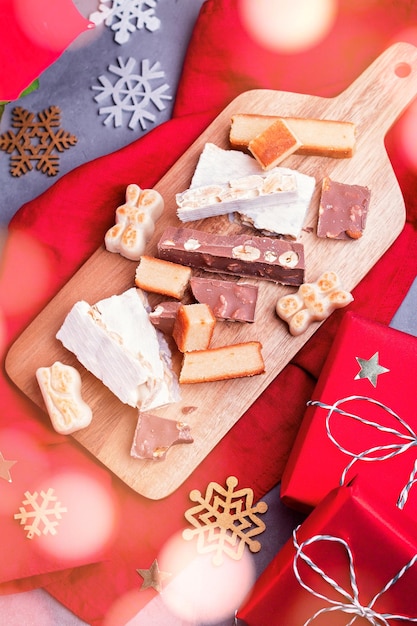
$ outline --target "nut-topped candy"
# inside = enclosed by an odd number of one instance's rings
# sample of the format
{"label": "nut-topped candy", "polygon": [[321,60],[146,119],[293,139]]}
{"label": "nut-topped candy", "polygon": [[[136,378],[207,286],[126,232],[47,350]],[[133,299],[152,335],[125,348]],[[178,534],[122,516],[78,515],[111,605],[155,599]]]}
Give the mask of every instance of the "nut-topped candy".
{"label": "nut-topped candy", "polygon": [[164,232],[158,244],[158,254],[160,258],[208,271],[263,279],[287,285],[299,285],[303,283],[305,266],[304,261],[304,246],[300,243],[287,241],[269,237],[260,237],[244,235],[219,235],[193,229],[168,227]]}
{"label": "nut-topped candy", "polygon": [[[207,210],[200,207],[196,209],[183,207],[177,211],[180,220],[186,222],[183,218],[192,215],[194,220],[228,212],[224,205],[228,205],[230,211],[234,210],[231,220],[257,230],[259,234],[267,236],[280,236],[297,240],[300,236],[316,185],[315,177],[304,174],[297,170],[281,167],[274,168],[266,174],[253,157],[237,150],[225,150],[211,143],[206,143],[198,161],[189,189],[182,195],[177,196],[181,203],[192,195],[197,196],[199,205],[205,196],[206,205],[209,198],[211,203]],[[230,185],[230,192],[234,197],[233,204],[220,202],[218,194],[225,184]],[[263,194],[259,196],[259,186],[262,179]],[[237,200],[236,192],[246,199]]]}
{"label": "nut-topped candy", "polygon": [[229,214],[235,212],[244,212],[245,206],[252,208],[267,206],[275,206],[296,200],[298,196],[297,179],[294,172],[286,169],[265,174],[254,174],[245,176],[229,181],[225,184],[209,185],[203,187],[191,188],[176,195],[177,209],[177,216],[183,222],[191,221],[219,215]]}
{"label": "nut-topped candy", "polygon": [[288,323],[289,329],[292,335],[296,336],[302,334],[310,325],[313,321],[322,321],[328,318],[335,309],[344,307],[354,300],[351,293],[344,290],[341,285],[339,277],[335,271],[327,271],[322,274],[316,282],[302,284],[296,293],[283,296],[278,299],[276,306],[276,312],[279,317]]}
{"label": "nut-topped candy", "polygon": [[116,208],[115,223],[105,234],[105,246],[108,251],[118,253],[131,260],[139,260],[145,249],[147,243],[155,231],[155,223],[163,213],[164,203],[162,196],[155,189],[141,189],[137,184],[129,184],[126,189],[126,203]]}
{"label": "nut-topped candy", "polygon": [[91,423],[92,417],[91,407],[83,399],[81,393],[81,377],[78,371],[72,366],[56,361],[49,367],[39,367],[36,371],[36,376],[52,425],[56,432],[66,435],[87,427]]}
{"label": "nut-topped candy", "polygon": [[253,284],[236,282],[229,280],[222,280],[200,277],[192,277],[190,281],[190,286],[193,294],[197,301],[208,304],[216,318],[244,322],[254,322],[256,304],[258,295],[258,286]]}

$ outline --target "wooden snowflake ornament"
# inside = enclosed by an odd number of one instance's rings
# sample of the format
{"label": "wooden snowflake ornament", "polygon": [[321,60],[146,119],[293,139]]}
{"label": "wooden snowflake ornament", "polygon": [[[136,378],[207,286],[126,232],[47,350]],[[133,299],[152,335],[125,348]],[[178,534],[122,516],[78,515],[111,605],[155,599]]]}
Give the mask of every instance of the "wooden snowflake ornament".
{"label": "wooden snowflake ornament", "polygon": [[265,502],[260,502],[253,507],[253,492],[250,488],[235,490],[239,480],[233,476],[229,476],[226,481],[227,489],[214,482],[209,483],[204,498],[199,490],[190,491],[190,499],[199,504],[185,511],[185,517],[194,528],[184,530],[182,535],[185,540],[190,540],[197,536],[197,551],[201,554],[213,552],[213,563],[221,566],[224,554],[238,561],[242,556],[246,545],[253,554],[257,552],[262,548],[260,542],[252,538],[265,531],[265,525],[257,514],[266,512],[268,507]]}
{"label": "wooden snowflake ornament", "polygon": [[49,176],[55,176],[59,170],[59,157],[56,153],[60,153],[77,143],[77,138],[73,135],[59,127],[61,123],[61,112],[58,106],[52,106],[47,109],[38,113],[36,118],[35,114],[27,111],[21,107],[15,107],[12,112],[12,125],[18,132],[8,131],[0,135],[0,149],[11,155],[10,164],[10,172],[12,176],[20,176],[32,170],[32,161],[37,162],[36,169]]}

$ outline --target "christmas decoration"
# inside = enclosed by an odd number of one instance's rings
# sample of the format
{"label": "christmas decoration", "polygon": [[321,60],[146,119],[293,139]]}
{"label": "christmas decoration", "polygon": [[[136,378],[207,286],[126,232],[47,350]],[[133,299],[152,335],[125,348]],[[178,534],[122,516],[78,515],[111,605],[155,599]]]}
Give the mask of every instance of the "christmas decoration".
{"label": "christmas decoration", "polygon": [[360,370],[356,376],[355,380],[367,378],[375,388],[377,385],[379,375],[385,373],[389,372],[389,369],[379,365],[378,361],[379,357],[379,353],[377,351],[370,359],[366,359],[358,357],[355,358],[360,366]]}
{"label": "christmas decoration", "polygon": [[99,108],[99,115],[107,115],[104,124],[108,125],[113,121],[115,127],[121,127],[123,119],[123,113],[130,114],[130,119],[128,125],[129,129],[135,129],[139,122],[142,129],[146,130],[148,121],[152,123],[156,121],[156,115],[147,109],[152,104],[159,112],[166,108],[163,101],[173,99],[165,92],[170,88],[166,83],[161,84],[154,89],[151,85],[166,75],[160,69],[160,62],[155,62],[152,66],[147,58],[141,62],[141,73],[135,72],[136,60],[130,56],[126,62],[120,57],[117,58],[118,65],[109,65],[108,71],[120,78],[113,84],[105,75],[101,75],[98,79],[101,85],[92,87],[92,89],[101,92],[93,98],[98,103],[108,102],[108,104]]}
{"label": "christmas decoration", "polygon": [[105,0],[99,4],[98,10],[89,15],[89,19],[96,25],[103,23],[111,28],[115,33],[114,39],[116,43],[123,44],[129,41],[131,34],[136,31],[145,28],[152,32],[160,28],[161,21],[155,14],[156,0]]}
{"label": "christmas decoration", "polygon": [[[344,398],[330,406],[317,401],[311,401],[310,405],[319,407],[328,411],[326,418],[326,427],[329,438],[341,452],[352,458],[342,473],[340,481],[341,485],[345,484],[349,472],[357,461],[371,462],[376,461],[382,461],[396,457],[416,445],[417,435],[407,423],[398,415],[388,407],[371,398],[359,396]],[[383,445],[374,445],[357,453],[346,447],[332,434],[331,419],[335,413],[355,420],[378,431],[389,433],[391,442]],[[342,405],[352,401],[369,403],[375,405],[388,414],[399,423],[400,428],[384,427],[380,422],[368,420],[356,414],[340,409]],[[406,484],[401,491],[397,502],[398,508],[403,508],[408,498],[408,493],[415,482],[415,477],[417,470],[417,460]],[[371,410],[367,406],[363,412],[368,415]]]}
{"label": "christmas decoration", "polygon": [[4,458],[2,453],[0,451],[0,478],[1,478],[9,482],[12,482],[11,474],[10,473],[10,468],[18,461],[13,461],[7,460]]}
{"label": "christmas decoration", "polygon": [[143,582],[141,588],[144,590],[150,588],[154,588],[158,593],[162,592],[163,585],[163,581],[170,578],[171,574],[164,572],[160,571],[157,559],[152,562],[150,569],[136,569],[137,573],[143,578]]}
{"label": "christmas decoration", "polygon": [[249,626],[262,626],[279,623],[296,625],[327,624],[342,626],[364,623],[388,626],[395,623],[417,623],[417,599],[411,592],[417,581],[417,543],[415,539],[415,522],[382,501],[371,485],[364,485],[359,475],[350,485],[333,489],[305,519],[259,577],[244,604],[237,612],[237,618]]}
{"label": "christmas decoration", "polygon": [[307,404],[307,409],[283,474],[281,496],[286,504],[305,511],[312,510],[332,488],[346,484],[358,474],[381,491],[382,497],[392,505],[414,516],[417,511],[417,492],[413,487],[416,481],[417,469],[417,423],[413,401],[415,383],[413,375],[417,361],[417,338],[349,312],[344,317],[321,373],[312,398]]}
{"label": "christmas decoration", "polygon": [[[359,600],[359,592],[353,554],[348,542],[333,535],[316,535],[298,544],[297,532],[298,528],[293,531],[293,543],[296,550],[293,567],[296,578],[300,585],[306,590],[319,598],[327,599],[329,606],[320,609],[309,619],[308,624],[324,613],[339,611],[356,617],[362,617],[368,620],[371,624],[380,622],[385,623],[387,619],[398,619],[417,622],[417,618],[413,619],[393,614],[379,613],[373,608],[376,603],[414,564],[417,560],[417,553],[405,564],[364,607]],[[311,545],[319,542],[323,544],[333,542],[341,545],[346,552],[346,559],[349,572],[349,590],[343,588],[308,556],[306,550]],[[299,568],[298,561],[303,561],[311,570],[315,572],[345,599],[336,601],[321,594],[303,580]]]}
{"label": "christmas decoration", "polygon": [[76,144],[78,138],[63,129],[53,130],[61,124],[60,118],[61,114],[59,107],[53,106],[38,113],[36,119],[35,114],[18,106],[12,110],[12,126],[18,129],[16,133],[10,130],[0,135],[0,149],[12,155],[10,173],[14,176],[20,176],[32,170],[32,161],[37,162],[36,169],[49,176],[54,176],[58,173],[59,158],[56,152],[60,153]]}
{"label": "christmas decoration", "polygon": [[25,492],[25,498],[23,501],[23,507],[19,507],[20,512],[15,514],[13,518],[20,520],[20,524],[24,526],[24,530],[27,531],[27,538],[32,539],[35,535],[37,536],[50,534],[55,535],[57,532],[56,528],[63,513],[67,512],[66,507],[63,507],[54,494],[54,489],[50,488],[46,492],[42,490],[39,495],[38,492],[31,493],[28,491]]}
{"label": "christmas decoration", "polygon": [[258,517],[257,513],[265,513],[268,507],[266,503],[261,501],[253,507],[253,492],[250,488],[234,490],[238,483],[237,477],[231,476],[226,479],[227,489],[215,482],[209,483],[204,498],[198,490],[190,491],[190,499],[199,503],[185,512],[185,517],[195,528],[183,530],[183,539],[190,540],[197,536],[197,549],[200,554],[214,552],[213,563],[219,566],[223,561],[224,554],[236,560],[242,557],[246,545],[251,552],[257,552],[262,548],[259,541],[251,539],[265,530],[265,524]]}

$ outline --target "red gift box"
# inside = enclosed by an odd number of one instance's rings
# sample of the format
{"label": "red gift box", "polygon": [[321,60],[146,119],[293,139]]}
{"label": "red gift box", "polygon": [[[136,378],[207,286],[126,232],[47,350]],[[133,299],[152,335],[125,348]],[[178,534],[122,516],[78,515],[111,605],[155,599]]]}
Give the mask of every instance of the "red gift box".
{"label": "red gift box", "polygon": [[358,477],[349,485],[332,490],[298,528],[259,578],[244,604],[237,612],[237,618],[248,626],[306,626],[311,623],[323,626],[344,626],[355,623],[385,624],[417,622],[417,596],[411,591],[417,585],[417,548],[413,522],[410,518],[402,516],[401,511],[386,506],[369,485],[363,485]]}
{"label": "red gift box", "polygon": [[329,491],[348,482],[357,475],[380,492],[387,504],[415,516],[417,512],[417,488],[414,484],[417,461],[417,414],[414,403],[417,365],[417,338],[410,335],[364,318],[351,312],[346,312],[307,408],[282,478],[281,497],[287,505],[305,511],[315,507]]}

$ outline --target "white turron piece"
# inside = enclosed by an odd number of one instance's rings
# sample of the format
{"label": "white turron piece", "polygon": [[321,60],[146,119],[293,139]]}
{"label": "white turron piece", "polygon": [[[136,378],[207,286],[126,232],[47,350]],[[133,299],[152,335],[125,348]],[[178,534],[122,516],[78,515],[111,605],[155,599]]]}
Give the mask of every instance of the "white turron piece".
{"label": "white turron piece", "polygon": [[84,301],[76,302],[66,317],[56,336],[63,343],[64,347],[73,352],[81,364],[108,387],[122,402],[142,410],[147,410],[179,400],[179,387],[178,382],[171,368],[171,353],[162,333],[156,329],[149,320],[148,313],[149,309],[146,296],[140,289],[132,288],[119,295],[114,295],[91,305]]}
{"label": "white turron piece", "polygon": [[181,221],[185,222],[235,212],[243,212],[247,209],[263,206],[274,206],[278,204],[294,200],[298,197],[296,177],[293,172],[284,171],[280,167],[267,173],[251,174],[230,180],[225,184],[213,184],[187,190],[176,195],[177,208],[177,215]]}
{"label": "white turron piece", "polygon": [[177,195],[177,215],[181,221],[189,221],[224,214],[233,214],[232,218],[251,226],[267,235],[282,235],[296,240],[300,235],[316,184],[315,178],[285,167],[275,167],[266,174],[253,157],[237,150],[225,150],[212,143],[206,143],[197,163],[189,189]]}

